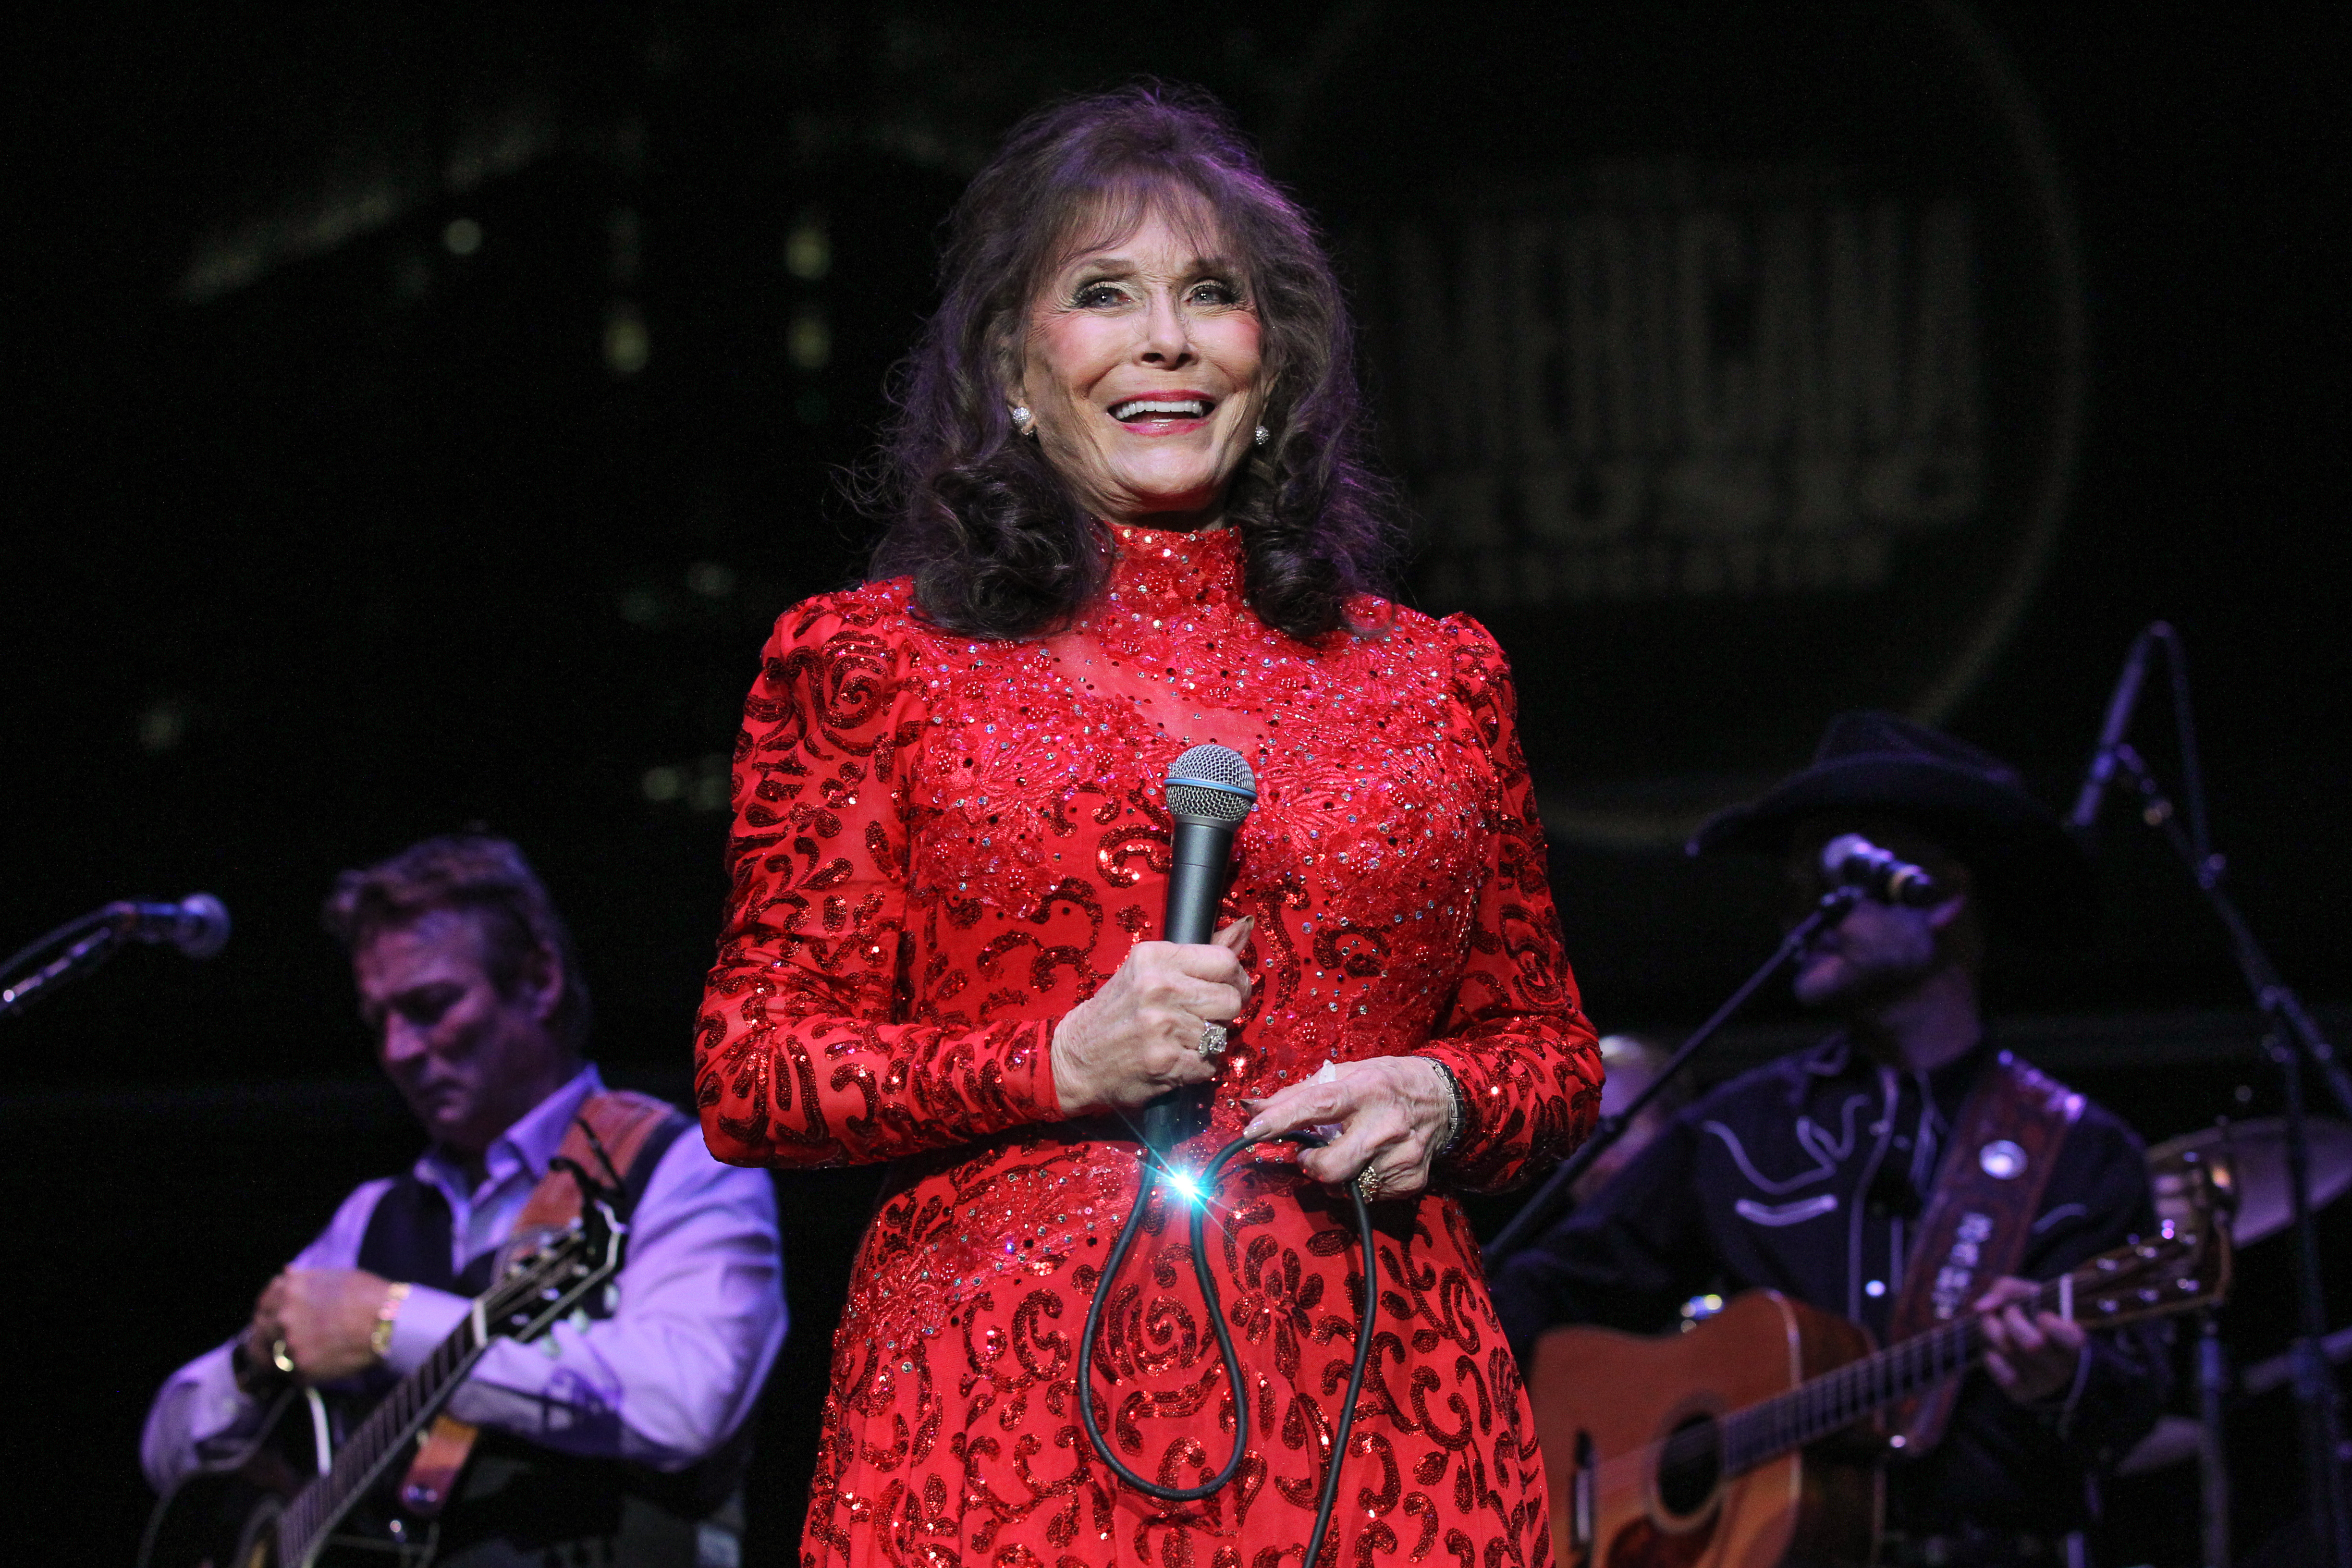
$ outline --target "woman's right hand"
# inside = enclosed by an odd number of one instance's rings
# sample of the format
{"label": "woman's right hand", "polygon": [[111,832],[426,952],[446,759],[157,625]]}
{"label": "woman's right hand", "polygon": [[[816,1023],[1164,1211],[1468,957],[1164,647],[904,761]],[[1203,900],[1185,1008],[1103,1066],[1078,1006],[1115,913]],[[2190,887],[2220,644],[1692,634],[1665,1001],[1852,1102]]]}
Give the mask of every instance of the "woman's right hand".
{"label": "woman's right hand", "polygon": [[1134,1110],[1174,1089],[1208,1081],[1215,1076],[1214,1061],[1199,1051],[1206,1025],[1236,1019],[1247,1003],[1252,984],[1237,954],[1254,929],[1249,917],[1217,932],[1208,944],[1138,943],[1108,982],[1060,1020],[1054,1034],[1051,1057],[1055,1086],[1065,1117]]}

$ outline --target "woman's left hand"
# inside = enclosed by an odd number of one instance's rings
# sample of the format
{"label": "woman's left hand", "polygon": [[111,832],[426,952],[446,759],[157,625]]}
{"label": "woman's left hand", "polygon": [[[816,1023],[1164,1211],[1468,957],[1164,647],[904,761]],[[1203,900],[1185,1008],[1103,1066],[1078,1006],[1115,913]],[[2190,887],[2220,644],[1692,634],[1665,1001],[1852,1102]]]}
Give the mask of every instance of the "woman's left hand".
{"label": "woman's left hand", "polygon": [[1302,1150],[1297,1162],[1302,1172],[1343,1194],[1367,1166],[1375,1173],[1379,1199],[1412,1196],[1426,1189],[1452,1118],[1452,1100],[1443,1070],[1431,1059],[1398,1055],[1335,1065],[1332,1077],[1293,1085],[1261,1101],[1247,1102],[1254,1115],[1244,1134],[1251,1138],[1275,1137],[1302,1128],[1338,1123],[1343,1131],[1328,1144]]}

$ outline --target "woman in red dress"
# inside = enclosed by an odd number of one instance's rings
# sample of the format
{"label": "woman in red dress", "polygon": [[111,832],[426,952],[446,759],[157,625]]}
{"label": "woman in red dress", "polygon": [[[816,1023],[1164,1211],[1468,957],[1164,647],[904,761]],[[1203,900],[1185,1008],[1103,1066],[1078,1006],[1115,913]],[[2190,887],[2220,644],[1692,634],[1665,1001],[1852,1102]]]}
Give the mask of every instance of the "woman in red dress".
{"label": "woman in red dress", "polygon": [[[1342,1472],[1323,1562],[1534,1568],[1550,1560],[1543,1476],[1517,1373],[1494,1317],[1457,1193],[1514,1185],[1563,1156],[1591,1122],[1601,1069],[1561,948],[1504,657],[1474,621],[1427,618],[1370,595],[1389,537],[1381,494],[1362,468],[1348,323],[1333,276],[1306,222],[1212,107],[1139,89],[1048,109],[1018,128],[956,210],[940,308],[902,384],[877,580],[787,611],[769,644],[736,749],[731,904],[698,1027],[697,1091],[709,1145],[722,1160],[787,1166],[892,1162],[837,1336],[803,1563],[1268,1568],[1302,1556],[1328,1463]],[[1206,1247],[1241,1362],[1250,1439],[1234,1484],[1200,1502],[1169,1503],[1118,1481],[1080,1425],[1079,1329],[1140,1182],[1133,1112],[1171,1087],[1213,1083],[1211,1127],[1184,1152],[1193,1164],[1239,1135],[1267,1136],[1211,1193]],[[1092,1375],[1106,1435],[1129,1467],[1168,1486],[1198,1485],[1223,1465],[1237,1423],[1176,1200],[1160,1188],[1113,1293]],[[1213,741],[1247,757],[1260,793],[1236,839],[1224,926],[1210,944],[1154,942],[1171,836],[1160,782],[1178,752]],[[1349,1184],[1373,1200],[1380,1310],[1348,1451],[1330,1453],[1356,1343],[1360,1276]],[[1276,1135],[1337,1124],[1320,1148]]]}

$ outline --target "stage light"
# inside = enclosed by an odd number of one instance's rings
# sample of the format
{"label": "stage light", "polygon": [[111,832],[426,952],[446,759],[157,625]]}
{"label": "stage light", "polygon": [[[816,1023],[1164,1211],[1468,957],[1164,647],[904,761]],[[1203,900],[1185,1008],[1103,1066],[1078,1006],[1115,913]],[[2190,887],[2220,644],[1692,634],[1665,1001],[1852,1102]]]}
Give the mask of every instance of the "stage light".
{"label": "stage light", "polygon": [[609,368],[618,376],[631,376],[644,369],[650,356],[650,333],[635,303],[622,299],[614,301],[608,314],[604,339],[604,356]]}
{"label": "stage light", "polygon": [[161,753],[176,748],[185,738],[189,726],[187,710],[179,701],[166,699],[156,702],[139,715],[136,723],[138,742],[142,750],[151,753]]}
{"label": "stage light", "polygon": [[832,346],[829,324],[821,309],[810,305],[798,311],[791,322],[788,334],[788,354],[793,364],[803,372],[823,369],[830,360]]}
{"label": "stage light", "polygon": [[811,281],[822,279],[829,272],[831,262],[830,240],[823,213],[813,210],[803,215],[787,236],[784,247],[784,259],[787,269],[793,277]]}
{"label": "stage light", "polygon": [[485,236],[482,226],[477,220],[462,216],[451,220],[445,227],[442,237],[444,246],[450,254],[460,258],[472,256],[480,248]]}
{"label": "stage light", "polygon": [[1192,1173],[1179,1172],[1170,1173],[1167,1179],[1167,1186],[1179,1199],[1188,1205],[1199,1202],[1202,1194],[1197,1179]]}

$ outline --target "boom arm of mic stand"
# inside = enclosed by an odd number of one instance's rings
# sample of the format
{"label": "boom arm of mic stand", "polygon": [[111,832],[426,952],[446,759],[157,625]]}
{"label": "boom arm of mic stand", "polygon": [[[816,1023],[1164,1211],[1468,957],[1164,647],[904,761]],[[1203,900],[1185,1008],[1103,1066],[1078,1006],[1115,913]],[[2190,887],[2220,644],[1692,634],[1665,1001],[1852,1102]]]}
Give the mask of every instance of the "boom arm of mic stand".
{"label": "boom arm of mic stand", "polygon": [[2141,817],[2174,849],[2228,934],[2232,953],[2258,1006],[2285,1030],[2312,1062],[2343,1115],[2352,1120],[2352,1079],[2295,992],[2288,985],[2225,889],[2226,858],[2217,853],[2200,858],[2171,803],[2136,749],[2125,744],[2116,749],[2117,764],[2129,774],[2142,801]]}
{"label": "boom arm of mic stand", "polygon": [[90,931],[62,954],[27,977],[0,989],[0,1017],[20,1012],[46,990],[75,974],[95,968],[112,953],[121,937],[116,926],[106,923]]}
{"label": "boom arm of mic stand", "polygon": [[1825,894],[1814,909],[1786,935],[1776,951],[1682,1045],[1654,1079],[1622,1111],[1601,1118],[1591,1134],[1523,1205],[1506,1227],[1482,1251],[1488,1271],[1538,1239],[1571,1204],[1574,1184],[1607,1150],[1621,1139],[1642,1112],[1698,1052],[1771,977],[1804,950],[1822,928],[1841,920],[1864,895],[1862,889],[1843,885]]}

